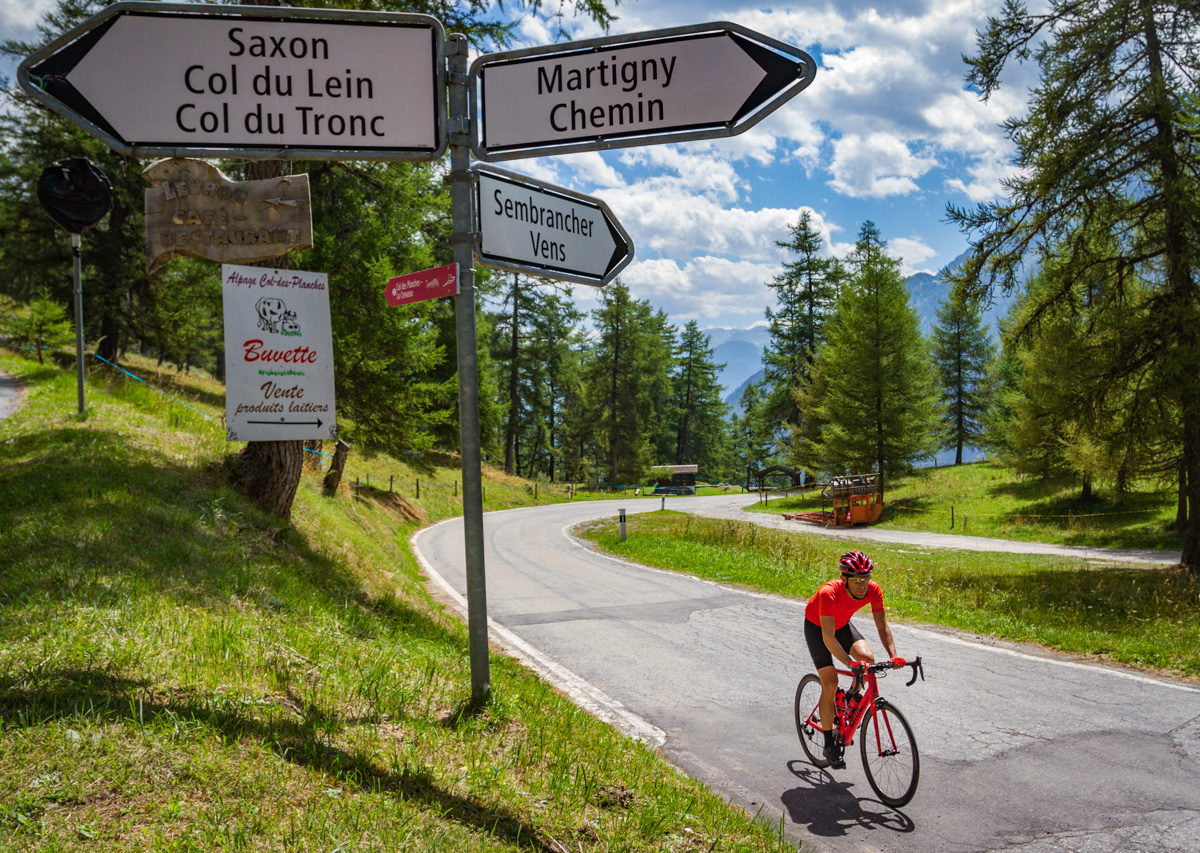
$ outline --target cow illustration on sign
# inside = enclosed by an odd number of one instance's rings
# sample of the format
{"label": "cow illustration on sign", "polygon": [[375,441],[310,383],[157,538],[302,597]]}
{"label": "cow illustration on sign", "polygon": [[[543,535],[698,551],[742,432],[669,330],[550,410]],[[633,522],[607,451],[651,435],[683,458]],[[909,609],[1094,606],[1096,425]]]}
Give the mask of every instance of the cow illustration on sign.
{"label": "cow illustration on sign", "polygon": [[271,333],[292,336],[299,335],[301,331],[297,318],[296,312],[288,310],[283,300],[276,297],[261,297],[255,305],[258,316],[258,328]]}

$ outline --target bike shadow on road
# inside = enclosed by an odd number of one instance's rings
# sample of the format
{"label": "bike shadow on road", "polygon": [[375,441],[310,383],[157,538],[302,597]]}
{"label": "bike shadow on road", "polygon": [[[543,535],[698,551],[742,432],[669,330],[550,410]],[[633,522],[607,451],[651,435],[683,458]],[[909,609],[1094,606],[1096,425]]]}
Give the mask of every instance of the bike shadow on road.
{"label": "bike shadow on road", "polygon": [[912,833],[915,828],[914,822],[905,814],[868,797],[857,797],[852,790],[855,786],[855,782],[839,780],[826,770],[814,766],[803,760],[792,760],[787,763],[788,770],[806,784],[785,791],[780,798],[793,824],[806,826],[809,832],[816,836],[833,837],[845,836],[854,827],[867,830],[884,829],[899,833]]}

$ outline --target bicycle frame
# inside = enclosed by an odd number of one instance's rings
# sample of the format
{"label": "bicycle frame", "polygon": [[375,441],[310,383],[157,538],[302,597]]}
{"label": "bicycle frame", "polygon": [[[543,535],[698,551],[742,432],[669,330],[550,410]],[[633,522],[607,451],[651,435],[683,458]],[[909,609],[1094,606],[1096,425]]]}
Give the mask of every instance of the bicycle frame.
{"label": "bicycle frame", "polygon": [[[886,703],[879,691],[876,671],[885,671],[878,663],[864,668],[860,678],[856,679],[855,673],[849,670],[837,669],[837,675],[851,677],[851,689],[845,695],[849,696],[861,689],[861,697],[858,705],[852,712],[835,709],[837,729],[845,746],[853,746],[855,733],[865,718],[868,710],[873,710],[882,703]],[[884,728],[892,750],[895,750],[895,737],[891,729],[891,721],[884,715]],[[875,726],[876,746],[880,753],[884,753],[883,733],[880,726]],[[912,679],[908,684],[912,684],[920,673],[923,680],[920,657],[911,662],[915,664]],[[815,723],[819,718],[819,705],[810,713],[810,719]]]}

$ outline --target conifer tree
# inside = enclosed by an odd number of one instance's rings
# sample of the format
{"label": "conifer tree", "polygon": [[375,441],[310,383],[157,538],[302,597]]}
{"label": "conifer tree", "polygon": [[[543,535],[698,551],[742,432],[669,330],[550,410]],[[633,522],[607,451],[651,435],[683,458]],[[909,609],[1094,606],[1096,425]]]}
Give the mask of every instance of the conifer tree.
{"label": "conifer tree", "polygon": [[788,240],[775,243],[796,256],[785,264],[782,272],[766,285],[774,292],[776,307],[767,306],[766,313],[769,324],[770,341],[763,353],[765,385],[768,394],[764,411],[769,422],[781,435],[799,423],[803,413],[795,407],[794,393],[808,373],[822,336],[822,330],[835,298],[840,269],[837,260],[820,256],[821,236],[813,224],[810,212],[806,209],[795,224],[790,227]]}
{"label": "conifer tree", "polygon": [[939,306],[932,336],[932,352],[934,361],[939,370],[943,411],[943,447],[955,447],[955,465],[962,464],[964,446],[979,446],[985,432],[985,415],[990,404],[989,367],[996,354],[996,347],[983,323],[982,314],[976,303],[959,292],[951,291]]}
{"label": "conifer tree", "polygon": [[570,288],[560,293],[557,285],[536,287],[525,333],[519,391],[515,398],[523,401],[525,412],[517,430],[514,472],[530,478],[546,476],[552,483],[556,478],[563,434],[563,418],[570,399],[579,393],[579,349],[581,341],[579,326],[582,316],[569,300]]}
{"label": "conifer tree", "polygon": [[677,463],[696,463],[703,475],[714,476],[722,466],[728,443],[726,415],[729,409],[721,399],[718,375],[724,365],[714,363],[710,338],[701,331],[697,322],[693,319],[685,325],[680,340],[678,361],[674,377],[675,448],[674,459]]}
{"label": "conifer tree", "polygon": [[870,220],[863,225],[850,260],[850,278],[843,287],[827,329],[827,341],[819,351],[810,388],[823,387],[819,400],[814,400],[823,429],[816,445],[822,469],[831,473],[864,473],[874,470],[886,475],[908,470],[914,461],[931,455],[937,448],[938,394],[927,341],[920,333],[918,316],[908,303],[908,292],[897,261],[887,255],[877,227]]}
{"label": "conifer tree", "polygon": [[739,401],[743,415],[734,417],[732,428],[734,449],[733,454],[739,477],[745,475],[748,487],[750,472],[775,464],[775,438],[764,414],[765,392],[761,383],[751,382],[743,391]]}
{"label": "conifer tree", "polygon": [[583,414],[590,420],[590,428],[598,433],[597,448],[602,454],[602,469],[611,485],[626,485],[641,482],[652,463],[655,438],[659,434],[664,403],[669,397],[669,371],[672,361],[671,342],[663,333],[671,330],[665,323],[665,315],[652,309],[649,303],[632,297],[627,286],[618,280],[604,288],[601,304],[591,313],[597,340],[585,363],[584,373],[591,410]]}

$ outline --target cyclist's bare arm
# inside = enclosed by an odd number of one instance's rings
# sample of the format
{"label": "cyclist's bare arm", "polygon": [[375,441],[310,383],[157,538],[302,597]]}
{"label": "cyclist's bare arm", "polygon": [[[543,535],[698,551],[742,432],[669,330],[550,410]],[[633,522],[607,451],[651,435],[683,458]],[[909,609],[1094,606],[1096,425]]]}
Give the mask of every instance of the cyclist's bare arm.
{"label": "cyclist's bare arm", "polygon": [[892,632],[887,620],[885,610],[872,613],[874,618],[880,639],[890,658],[898,657]]}

